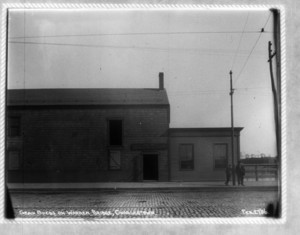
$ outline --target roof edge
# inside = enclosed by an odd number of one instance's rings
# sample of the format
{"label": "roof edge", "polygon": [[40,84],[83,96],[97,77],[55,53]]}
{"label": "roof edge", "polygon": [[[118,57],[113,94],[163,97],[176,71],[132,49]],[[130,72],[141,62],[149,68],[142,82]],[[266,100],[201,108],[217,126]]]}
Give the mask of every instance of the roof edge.
{"label": "roof edge", "polygon": [[170,105],[167,93],[167,91],[154,88],[51,88],[49,89],[8,89],[6,93],[8,106],[43,106],[64,105],[68,106],[83,105],[104,105],[102,106],[123,105]]}
{"label": "roof edge", "polygon": [[[172,132],[190,132],[207,131],[231,131],[231,127],[212,127],[198,128],[200,127],[194,128],[191,127],[187,128],[169,128],[169,131]],[[239,132],[245,128],[243,127],[234,127],[234,130]]]}

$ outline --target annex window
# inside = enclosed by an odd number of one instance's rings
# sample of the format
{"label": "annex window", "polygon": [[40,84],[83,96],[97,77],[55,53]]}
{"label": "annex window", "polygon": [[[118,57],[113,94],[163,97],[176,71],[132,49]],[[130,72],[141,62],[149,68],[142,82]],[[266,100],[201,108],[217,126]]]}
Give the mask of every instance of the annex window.
{"label": "annex window", "polygon": [[122,146],[123,144],[123,121],[121,120],[110,120],[108,121],[109,131],[109,145],[112,146]]}
{"label": "annex window", "polygon": [[193,170],[194,168],[194,148],[193,144],[180,144],[179,147],[179,152],[180,170]]}
{"label": "annex window", "polygon": [[9,151],[8,154],[8,165],[9,163],[8,169],[11,170],[18,170],[20,166],[20,152],[15,150],[16,151]]}
{"label": "annex window", "polygon": [[21,135],[21,124],[20,117],[8,117],[8,136],[12,137],[16,137]]}
{"label": "annex window", "polygon": [[217,169],[221,169],[226,168],[228,156],[228,148],[227,144],[214,144],[213,155],[214,153],[214,168]]}

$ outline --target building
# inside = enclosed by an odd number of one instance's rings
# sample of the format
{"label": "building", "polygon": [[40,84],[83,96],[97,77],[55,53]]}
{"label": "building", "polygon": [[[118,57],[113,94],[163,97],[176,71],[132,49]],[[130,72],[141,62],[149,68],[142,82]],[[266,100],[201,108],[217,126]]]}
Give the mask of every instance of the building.
{"label": "building", "polygon": [[168,131],[170,119],[170,107],[166,91],[163,87],[162,76],[159,89],[66,89],[8,90],[7,111],[8,128],[7,133],[7,165],[9,182],[87,182],[120,181],[136,181],[149,180],[168,181]]}
{"label": "building", "polygon": [[[194,128],[190,129],[174,128],[169,128],[170,120],[170,106],[166,90],[164,89],[163,74],[159,73],[159,89],[42,89],[8,90],[7,97],[7,132],[6,165],[8,182],[120,182],[163,181],[188,181],[217,180],[224,179],[225,160],[230,160],[231,153],[230,146],[230,128]],[[237,158],[239,153],[239,133],[242,128],[235,128],[236,152]]]}
{"label": "building", "polygon": [[[231,137],[231,128],[171,128],[169,131],[169,141],[170,169],[170,181],[191,181],[224,180],[224,173],[227,163],[232,164]],[[235,156],[234,163],[235,165],[240,158],[240,132],[243,128],[234,128],[234,140]]]}

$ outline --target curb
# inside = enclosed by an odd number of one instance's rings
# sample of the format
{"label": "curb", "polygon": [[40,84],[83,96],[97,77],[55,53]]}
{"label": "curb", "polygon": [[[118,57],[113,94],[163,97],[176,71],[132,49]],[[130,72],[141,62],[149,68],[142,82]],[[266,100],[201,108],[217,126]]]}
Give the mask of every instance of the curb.
{"label": "curb", "polygon": [[109,192],[128,191],[132,192],[133,191],[164,191],[168,192],[177,191],[201,191],[205,192],[220,191],[278,191],[280,187],[276,186],[248,186],[243,187],[239,186],[221,186],[219,187],[170,187],[166,188],[158,187],[160,188],[155,187],[143,188],[119,188],[115,187],[109,188],[25,188],[10,188],[8,192],[15,193],[50,193],[54,194],[59,193],[71,193],[75,192],[78,193],[83,192],[81,193],[92,192]]}

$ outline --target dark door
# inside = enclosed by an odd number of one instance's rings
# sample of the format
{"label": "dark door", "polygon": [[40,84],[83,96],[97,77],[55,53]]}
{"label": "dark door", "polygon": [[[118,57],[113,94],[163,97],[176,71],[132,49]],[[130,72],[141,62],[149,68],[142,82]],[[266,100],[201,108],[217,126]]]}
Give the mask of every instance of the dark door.
{"label": "dark door", "polygon": [[143,156],[143,179],[146,180],[158,180],[158,155],[156,154],[146,154],[144,155]]}

